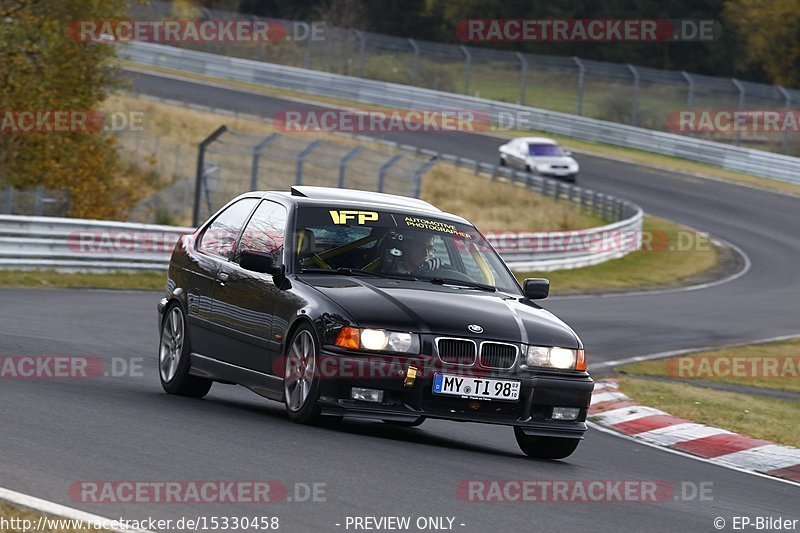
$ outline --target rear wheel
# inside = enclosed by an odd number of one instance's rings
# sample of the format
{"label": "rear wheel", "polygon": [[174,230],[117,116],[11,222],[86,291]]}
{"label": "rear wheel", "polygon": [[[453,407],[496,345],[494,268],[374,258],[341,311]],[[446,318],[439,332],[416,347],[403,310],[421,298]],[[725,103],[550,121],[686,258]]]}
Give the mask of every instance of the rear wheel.
{"label": "rear wheel", "polygon": [[499,159],[499,165],[503,167],[504,167],[508,164],[507,163],[505,158],[501,156]]}
{"label": "rear wheel", "polygon": [[211,388],[213,382],[209,380],[190,375],[190,344],[187,332],[185,316],[180,304],[174,303],[166,310],[161,326],[161,334],[159,348],[159,373],[162,386],[167,393],[198,398],[205,396]]}
{"label": "rear wheel", "polygon": [[575,451],[580,442],[579,439],[533,436],[525,435],[520,428],[515,427],[514,431],[517,442],[521,450],[529,457],[543,459],[562,459],[567,457]]}
{"label": "rear wheel", "polygon": [[419,417],[415,420],[409,421],[382,420],[385,424],[401,427],[416,427],[420,425],[425,421],[425,417]]}
{"label": "rear wheel", "polygon": [[317,369],[317,343],[313,332],[309,326],[303,324],[294,334],[288,348],[285,360],[284,385],[284,393],[286,409],[288,416],[292,421],[303,424],[314,424],[322,421],[321,410],[318,404],[320,379]]}

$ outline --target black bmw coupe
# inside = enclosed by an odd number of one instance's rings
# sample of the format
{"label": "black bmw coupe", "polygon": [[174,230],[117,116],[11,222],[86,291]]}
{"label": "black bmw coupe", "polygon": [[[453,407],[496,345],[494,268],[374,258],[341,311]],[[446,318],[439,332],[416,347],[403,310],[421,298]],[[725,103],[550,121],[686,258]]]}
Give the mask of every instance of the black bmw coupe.
{"label": "black bmw coupe", "polygon": [[240,384],[267,398],[284,402],[289,419],[301,423],[338,422],[343,416],[375,419],[398,425],[415,426],[430,418],[513,426],[519,446],[527,456],[552,459],[570,456],[584,435],[593,382],[588,373],[583,343],[569,326],[534,302],[549,295],[547,279],[527,279],[521,288],[503,261],[473,225],[424,201],[379,193],[296,185],[290,192],[251,192],[235,198],[190,235],[181,237],[172,255],[165,294],[158,304],[160,333],[159,366],[162,387],[169,393],[202,398],[214,383]]}

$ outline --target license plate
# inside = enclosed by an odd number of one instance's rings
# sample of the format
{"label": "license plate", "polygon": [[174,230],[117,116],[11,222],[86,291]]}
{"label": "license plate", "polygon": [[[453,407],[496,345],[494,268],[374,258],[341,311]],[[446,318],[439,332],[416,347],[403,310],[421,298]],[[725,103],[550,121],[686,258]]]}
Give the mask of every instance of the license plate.
{"label": "license plate", "polygon": [[469,377],[458,375],[435,373],[433,383],[433,394],[450,395],[467,398],[495,400],[518,401],[520,389],[520,381]]}

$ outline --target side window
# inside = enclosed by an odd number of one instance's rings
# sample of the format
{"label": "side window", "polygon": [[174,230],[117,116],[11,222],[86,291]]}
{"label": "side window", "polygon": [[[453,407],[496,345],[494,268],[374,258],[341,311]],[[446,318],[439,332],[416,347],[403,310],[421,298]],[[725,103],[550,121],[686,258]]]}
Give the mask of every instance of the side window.
{"label": "side window", "polygon": [[275,264],[281,264],[281,255],[283,251],[287,218],[287,212],[284,206],[274,202],[265,200],[258,206],[244,231],[234,260],[238,261],[238,253],[242,250],[263,252],[272,255]]}
{"label": "side window", "polygon": [[254,198],[246,198],[236,202],[221,212],[205,230],[198,245],[198,249],[204,252],[220,256],[226,259],[230,258],[238,236],[250,212],[259,199]]}

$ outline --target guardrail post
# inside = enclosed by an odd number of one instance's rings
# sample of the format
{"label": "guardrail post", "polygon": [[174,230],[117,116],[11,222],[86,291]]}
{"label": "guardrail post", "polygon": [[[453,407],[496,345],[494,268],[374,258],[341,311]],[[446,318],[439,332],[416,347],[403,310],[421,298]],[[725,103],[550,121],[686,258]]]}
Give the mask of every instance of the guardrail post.
{"label": "guardrail post", "polygon": [[582,116],[585,81],[585,67],[582,61],[576,55],[571,58],[578,68],[578,83],[576,97],[576,113],[578,116]]}
{"label": "guardrail post", "polygon": [[388,160],[385,164],[381,166],[379,171],[378,188],[378,192],[383,192],[384,190],[386,173],[388,172],[389,168],[403,157],[400,155],[396,155]]}
{"label": "guardrail post", "polygon": [[418,76],[419,72],[419,54],[420,50],[414,39],[408,37],[408,41],[412,48],[414,52],[412,67],[412,71],[411,82],[412,85],[417,85]]}
{"label": "guardrail post", "polygon": [[[739,93],[738,110],[741,111],[744,109],[745,99],[745,90],[743,85],[737,79],[733,78],[731,80],[733,84],[737,89]],[[736,145],[739,146],[741,142],[741,129],[736,127]]]}
{"label": "guardrail post", "polygon": [[466,46],[461,45],[459,48],[465,56],[464,69],[464,94],[469,94],[469,90],[471,70],[471,64],[472,58],[471,54]]}
{"label": "guardrail post", "polygon": [[252,157],[251,179],[250,186],[250,190],[258,190],[259,166],[261,152],[281,135],[277,133],[273,133],[261,141],[254,147]]}
{"label": "guardrail post", "polygon": [[13,203],[14,189],[12,186],[7,186],[5,190],[4,200],[3,205],[3,209],[2,214],[12,214],[13,207]]}
{"label": "guardrail post", "polygon": [[[783,96],[785,100],[785,107],[787,114],[791,111],[791,107],[792,101],[791,94],[782,86],[776,86],[778,90]],[[782,149],[784,153],[788,153],[788,138],[789,128],[784,128],[782,139]]]}
{"label": "guardrail post", "polygon": [[634,127],[638,125],[638,112],[639,98],[640,78],[639,74],[637,70],[633,65],[627,64],[628,69],[629,69],[633,76],[634,85],[633,90],[632,106],[631,117],[631,123]]}
{"label": "guardrail post", "polygon": [[296,174],[296,178],[295,185],[302,185],[303,166],[306,158],[314,149],[325,141],[320,140],[316,140],[310,144],[298,154],[297,161]]}
{"label": "guardrail post", "polygon": [[421,182],[423,175],[429,171],[438,161],[438,159],[434,157],[420,167],[416,170],[413,177],[414,181],[414,185],[413,198],[419,198],[421,191]]}
{"label": "guardrail post", "polygon": [[344,155],[340,161],[339,167],[338,188],[344,188],[346,173],[346,168],[350,160],[365,148],[362,146],[357,146]]}
{"label": "guardrail post", "polygon": [[525,105],[525,96],[527,80],[528,67],[528,63],[524,56],[519,51],[515,54],[521,63],[519,96],[518,100],[520,105]]}
{"label": "guardrail post", "polygon": [[358,66],[359,77],[364,77],[365,65],[366,43],[366,37],[363,31],[355,30],[355,34],[359,41]]}
{"label": "guardrail post", "polygon": [[694,95],[695,83],[689,73],[685,71],[681,71],[681,74],[687,83],[687,99],[686,104],[687,110],[691,110],[693,107],[693,101]]}
{"label": "guardrail post", "polygon": [[199,215],[201,196],[201,189],[203,182],[205,155],[206,148],[218,138],[225,133],[228,129],[226,125],[222,125],[212,133],[198,145],[198,153],[195,190],[192,224],[196,228],[199,224]]}

